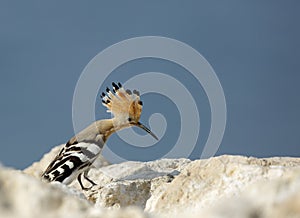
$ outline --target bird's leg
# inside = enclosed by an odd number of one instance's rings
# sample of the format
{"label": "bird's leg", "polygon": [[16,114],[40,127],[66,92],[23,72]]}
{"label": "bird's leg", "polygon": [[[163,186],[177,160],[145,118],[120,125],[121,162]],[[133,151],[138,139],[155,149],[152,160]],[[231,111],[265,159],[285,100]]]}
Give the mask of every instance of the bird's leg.
{"label": "bird's leg", "polygon": [[83,186],[81,179],[81,177],[82,173],[80,173],[77,178],[78,181],[81,187],[84,191],[90,190],[93,186],[92,184],[92,186],[87,188]]}
{"label": "bird's leg", "polygon": [[84,171],[83,175],[85,179],[91,183],[92,185],[93,186],[97,185],[97,184],[87,177],[88,171]]}

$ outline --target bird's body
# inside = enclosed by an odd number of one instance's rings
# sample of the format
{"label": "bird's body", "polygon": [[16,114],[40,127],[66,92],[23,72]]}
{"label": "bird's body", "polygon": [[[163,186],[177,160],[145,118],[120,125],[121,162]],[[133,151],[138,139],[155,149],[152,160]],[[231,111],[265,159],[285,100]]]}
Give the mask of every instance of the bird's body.
{"label": "bird's body", "polygon": [[105,143],[111,134],[121,129],[132,126],[137,126],[145,130],[157,139],[157,137],[147,128],[140,123],[139,120],[142,109],[142,103],[139,99],[139,94],[135,89],[133,93],[127,89],[125,92],[120,83],[117,86],[114,82],[113,84],[115,95],[107,88],[107,94],[102,93],[102,102],[114,116],[112,119],[105,119],[96,121],[80,132],[68,141],[55,158],[49,165],[42,175],[43,179],[50,182],[57,181],[67,184],[71,183],[74,179],[78,179],[79,183],[84,190],[88,189],[83,186],[81,180],[82,174],[92,185],[96,184],[88,178],[87,174],[93,163],[100,154]]}

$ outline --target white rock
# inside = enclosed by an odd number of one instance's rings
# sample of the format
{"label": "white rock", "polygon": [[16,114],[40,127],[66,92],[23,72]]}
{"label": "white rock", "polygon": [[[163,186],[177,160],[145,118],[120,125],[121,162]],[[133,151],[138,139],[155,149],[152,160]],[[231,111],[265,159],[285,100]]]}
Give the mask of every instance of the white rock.
{"label": "white rock", "polygon": [[185,167],[181,174],[176,177],[172,182],[156,189],[147,202],[145,210],[151,212],[162,214],[166,214],[199,213],[199,211],[207,211],[224,198],[228,199],[241,194],[249,185],[262,181],[266,181],[272,185],[274,179],[279,179],[289,172],[300,166],[300,159],[292,158],[277,158],[261,159],[249,158],[238,156],[221,156],[203,160],[194,161]]}
{"label": "white rock", "polygon": [[[168,159],[146,162],[128,162],[91,169],[88,176],[98,184],[88,191],[82,191],[76,180],[69,187],[59,184],[52,185],[42,183],[38,180],[24,175],[20,171],[8,170],[0,171],[0,217],[23,214],[33,217],[46,213],[60,217],[67,214],[76,217],[186,217],[194,218],[199,217],[215,218],[254,217],[264,218],[275,217],[300,217],[300,158],[268,158],[262,159],[225,155],[204,160]],[[44,167],[50,163],[51,156],[45,156],[40,163],[36,163],[27,169],[27,173],[38,177]],[[25,199],[33,200],[24,203]],[[59,151],[54,150],[51,154]],[[32,186],[36,188],[26,188]]]}
{"label": "white rock", "polygon": [[[233,218],[248,217],[271,218],[300,218],[300,167],[291,168],[291,169],[278,178],[271,181],[267,179],[261,180],[250,185],[240,192],[242,194],[229,198],[224,198],[208,210],[200,212],[202,217],[213,218]],[[190,217],[194,217],[192,213]]]}
{"label": "white rock", "polygon": [[187,159],[163,159],[154,161],[146,162],[135,162],[131,161],[119,164],[116,164],[100,168],[98,169],[106,175],[111,177],[117,180],[125,180],[148,179],[152,179],[158,177],[169,175],[177,175],[181,169],[185,167],[191,161]]}
{"label": "white rock", "polygon": [[0,168],[0,179],[1,205],[0,214],[6,215],[10,217],[40,217],[42,213],[44,217],[82,217],[83,213],[81,211],[87,210],[90,206],[90,203],[86,200],[81,199],[69,192],[69,188],[61,186],[53,186],[49,184],[45,184],[38,180],[19,171],[4,168]]}
{"label": "white rock", "polygon": [[[144,208],[147,200],[149,199],[153,190],[159,186],[158,184],[168,183],[173,179],[175,175],[178,175],[180,170],[190,162],[190,160],[184,159],[164,159],[159,161],[147,162],[128,162],[108,166],[97,169],[91,169],[88,177],[98,184],[98,186],[93,187],[92,190],[85,192],[88,199],[100,206],[118,208],[128,206],[139,206],[140,208]],[[73,181],[72,187],[80,188],[77,182]]]}
{"label": "white rock", "polygon": [[55,217],[60,218],[107,218],[144,218],[151,217],[140,209],[135,207],[124,208],[117,210],[108,210],[103,208],[97,207],[82,197],[82,192],[75,191],[60,183],[44,183],[33,177],[16,170],[0,167],[0,218],[38,218],[42,217],[49,218]]}

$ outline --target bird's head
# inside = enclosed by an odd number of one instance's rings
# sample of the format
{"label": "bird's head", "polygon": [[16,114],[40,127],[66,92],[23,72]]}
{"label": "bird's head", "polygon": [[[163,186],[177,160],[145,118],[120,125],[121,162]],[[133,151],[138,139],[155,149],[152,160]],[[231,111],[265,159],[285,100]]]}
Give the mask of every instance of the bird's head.
{"label": "bird's head", "polygon": [[106,95],[103,91],[101,96],[103,105],[108,108],[107,112],[114,114],[113,123],[116,130],[132,126],[136,126],[144,130],[156,139],[158,140],[157,136],[148,128],[141,123],[139,121],[141,115],[143,103],[140,99],[140,93],[136,90],[130,91],[132,90],[125,90],[120,83],[117,84],[113,82],[112,84],[113,88],[113,93],[108,87],[106,90]]}

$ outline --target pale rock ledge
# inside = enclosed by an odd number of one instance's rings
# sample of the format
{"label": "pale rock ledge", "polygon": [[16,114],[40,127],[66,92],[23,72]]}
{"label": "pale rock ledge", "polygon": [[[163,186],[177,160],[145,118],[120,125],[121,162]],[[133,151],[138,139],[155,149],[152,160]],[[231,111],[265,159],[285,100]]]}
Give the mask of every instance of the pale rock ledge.
{"label": "pale rock ledge", "polygon": [[81,191],[76,180],[68,187],[59,183],[48,184],[40,181],[40,175],[59,150],[58,146],[36,163],[23,171],[0,167],[0,217],[115,217],[129,218],[142,217],[189,217],[193,218],[200,217],[255,217],[259,218],[268,217],[300,217],[300,158],[279,157],[259,159],[250,157],[224,155],[208,159],[191,161],[187,159],[165,159],[148,162],[126,162],[119,164],[110,164],[102,158],[98,160],[97,167],[90,170],[89,177],[98,184],[88,191]]}

